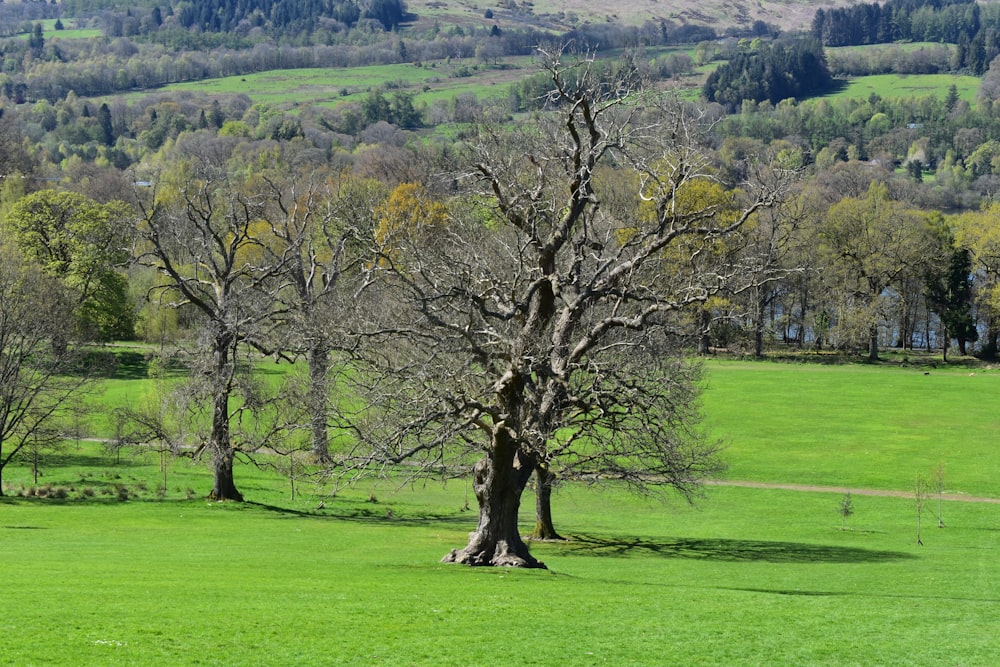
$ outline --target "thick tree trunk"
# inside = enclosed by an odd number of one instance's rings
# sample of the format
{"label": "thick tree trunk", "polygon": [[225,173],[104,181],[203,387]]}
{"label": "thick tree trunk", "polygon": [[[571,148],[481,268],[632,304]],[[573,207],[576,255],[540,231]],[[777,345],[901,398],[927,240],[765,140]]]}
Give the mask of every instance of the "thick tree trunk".
{"label": "thick tree trunk", "polygon": [[879,360],[878,331],[877,326],[872,326],[869,338],[868,360],[873,362]]}
{"label": "thick tree trunk", "polygon": [[234,469],[235,453],[231,442],[229,421],[230,417],[229,406],[230,391],[229,378],[230,373],[229,358],[231,338],[224,334],[215,341],[215,369],[212,425],[209,446],[212,456],[214,475],[214,487],[208,498],[213,500],[242,502],[244,498],[236,487],[234,479]]}
{"label": "thick tree trunk", "polygon": [[325,463],[330,461],[329,449],[328,416],[327,410],[329,391],[328,377],[329,367],[329,353],[325,344],[317,343],[309,351],[308,359],[309,379],[308,399],[310,414],[312,437],[312,452],[317,462]]}
{"label": "thick tree trunk", "polygon": [[992,317],[987,320],[987,329],[986,342],[981,352],[982,357],[988,359],[995,359],[998,351],[998,345],[1000,345],[1000,331],[997,327]]}
{"label": "thick tree trunk", "polygon": [[556,476],[545,463],[540,463],[535,466],[536,488],[536,521],[534,530],[530,537],[535,539],[550,540],[564,540],[555,530],[551,510],[551,501],[552,489]]}
{"label": "thick tree trunk", "polygon": [[213,450],[214,486],[209,498],[213,500],[243,502],[244,498],[235,485],[234,476],[234,470],[235,452],[230,448],[226,450]]}
{"label": "thick tree trunk", "polygon": [[763,289],[757,288],[758,295],[755,301],[753,323],[753,335],[754,357],[759,358],[763,357],[764,339],[764,314],[767,307],[767,294]]}
{"label": "thick tree trunk", "polygon": [[442,561],[478,566],[494,566],[543,568],[544,564],[531,556],[518,531],[518,514],[521,495],[534,466],[518,454],[517,447],[508,441],[495,443],[491,456],[478,462],[473,469],[473,486],[479,505],[480,512],[478,528],[470,536],[468,545],[464,549],[451,551]]}

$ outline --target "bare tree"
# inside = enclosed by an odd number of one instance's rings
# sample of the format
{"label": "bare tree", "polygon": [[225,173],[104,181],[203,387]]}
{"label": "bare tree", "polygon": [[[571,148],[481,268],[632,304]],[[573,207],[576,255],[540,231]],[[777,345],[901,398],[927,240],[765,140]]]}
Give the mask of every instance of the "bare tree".
{"label": "bare tree", "polygon": [[[783,186],[780,180],[718,192],[707,150],[708,115],[673,98],[642,97],[636,69],[626,62],[597,78],[588,59],[566,63],[553,53],[546,58],[552,112],[522,124],[483,123],[470,146],[469,171],[459,176],[473,187],[467,196],[451,201],[446,222],[415,215],[408,224],[380,225],[373,236],[377,248],[359,317],[365,325],[357,355],[369,365],[352,376],[365,407],[355,415],[357,447],[354,464],[364,468],[407,461],[445,475],[472,465],[473,485],[479,505],[479,524],[465,548],[452,551],[444,560],[475,565],[538,566],[518,532],[518,511],[524,486],[539,465],[556,466],[594,480],[618,479],[642,489],[671,488],[690,498],[704,476],[719,470],[716,448],[697,430],[697,368],[685,362],[677,348],[686,313],[744,274],[737,233],[763,209],[776,202]],[[623,170],[639,207],[605,211],[594,187],[595,170],[604,165]]]}
{"label": "bare tree", "polygon": [[284,305],[285,319],[273,346],[293,356],[303,355],[307,361],[308,377],[304,391],[292,383],[285,389],[291,392],[289,407],[298,404],[302,410],[288,412],[286,420],[294,429],[299,421],[307,423],[311,434],[312,454],[316,461],[329,464],[329,429],[331,390],[331,354],[339,342],[336,333],[344,301],[353,295],[341,289],[341,277],[346,272],[357,271],[358,253],[351,248],[354,230],[372,227],[371,216],[385,196],[385,187],[373,180],[353,178],[345,175],[327,176],[315,173],[289,178],[288,174],[269,170],[258,175],[268,199],[268,218],[272,220],[275,238],[268,250],[276,262],[284,265],[288,288],[279,296]]}
{"label": "bare tree", "polygon": [[[265,348],[283,283],[284,257],[269,252],[276,234],[266,217],[265,194],[246,188],[239,175],[248,171],[231,165],[233,145],[223,141],[198,145],[194,141],[184,148],[188,156],[171,172],[163,175],[151,203],[141,204],[145,219],[140,230],[139,262],[157,269],[166,281],[156,289],[176,306],[189,305],[202,315],[204,324],[197,342],[198,359],[193,365],[195,382],[189,390],[190,397],[210,405],[210,429],[203,444],[211,454],[215,482],[209,497],[219,500],[244,500],[233,478],[234,461],[242,446],[233,442],[230,425],[259,406],[252,371],[252,361],[243,355],[248,348]],[[234,406],[232,396],[242,393],[243,401]],[[260,443],[250,442],[242,448],[255,447]]]}
{"label": "bare tree", "polygon": [[62,344],[65,325],[73,318],[73,298],[58,281],[26,263],[10,248],[0,246],[0,474],[21,453],[61,439],[59,418],[79,396],[92,376],[84,365],[79,349],[73,344]]}

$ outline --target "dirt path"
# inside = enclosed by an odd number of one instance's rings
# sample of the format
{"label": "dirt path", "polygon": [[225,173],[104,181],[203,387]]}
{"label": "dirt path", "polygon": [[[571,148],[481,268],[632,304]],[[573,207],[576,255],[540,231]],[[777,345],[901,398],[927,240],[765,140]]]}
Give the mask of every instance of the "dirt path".
{"label": "dirt path", "polygon": [[[861,496],[879,496],[909,498],[913,498],[913,493],[904,491],[854,488],[826,486],[807,485],[730,480],[707,480],[706,485],[767,489],[775,489],[808,492],[839,493],[848,493]],[[1000,504],[1000,498],[978,497],[961,494],[946,493],[941,495],[942,499],[952,501]],[[937,498],[937,493],[930,493],[929,497]]]}

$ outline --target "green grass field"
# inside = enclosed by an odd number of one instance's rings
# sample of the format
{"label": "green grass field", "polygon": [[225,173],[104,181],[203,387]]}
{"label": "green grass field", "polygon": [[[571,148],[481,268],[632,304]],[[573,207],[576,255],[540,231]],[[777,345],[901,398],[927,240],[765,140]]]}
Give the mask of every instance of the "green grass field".
{"label": "green grass field", "polygon": [[[557,528],[573,540],[531,546],[549,571],[476,570],[437,562],[449,549],[462,546],[475,521],[465,480],[400,486],[392,481],[343,490],[334,497],[303,479],[293,501],[288,478],[246,465],[238,471],[238,484],[252,502],[240,505],[205,502],[211,479],[204,464],[184,459],[169,461],[165,497],[157,454],[129,452],[114,466],[99,444],[84,442],[43,465],[43,484],[69,490],[67,499],[10,497],[0,500],[2,599],[0,664],[23,665],[286,665],[599,665],[991,665],[1000,663],[1000,565],[997,561],[999,504],[947,501],[941,505],[945,528],[937,528],[937,502],[929,502],[923,516],[923,547],[916,544],[916,508],[911,498],[857,496],[844,531],[837,509],[843,494],[712,486],[695,506],[631,496],[618,489],[566,485],[553,501]],[[931,464],[946,460],[948,490],[995,496],[989,484],[999,458],[990,448],[1000,371],[978,370],[712,361],[706,366],[706,429],[728,442],[729,478],[905,489]],[[118,400],[146,383],[133,368],[128,379],[111,381],[105,401]],[[6,475],[9,493],[33,484],[26,466]],[[526,494],[523,519],[528,530],[533,505]]]}
{"label": "green grass field", "polygon": [[[385,65],[345,68],[315,68],[271,71],[175,84],[164,87],[157,92],[193,91],[209,95],[246,94],[256,103],[282,108],[311,105],[332,106],[348,101],[361,101],[371,90],[382,89],[390,96],[394,90],[405,90],[415,95],[415,102],[429,104],[438,99],[451,99],[461,94],[473,94],[480,98],[507,96],[508,84],[537,71],[527,58],[504,58],[505,68],[496,67],[471,60],[451,63],[433,63],[423,66],[412,64]],[[144,91],[125,95],[125,99],[149,95]],[[456,75],[464,67],[470,76]]]}
{"label": "green grass field", "polygon": [[973,103],[981,82],[979,77],[965,75],[961,76],[946,74],[908,75],[884,74],[849,78],[843,89],[814,99],[866,99],[875,94],[885,99],[892,98],[916,98],[934,96],[942,98],[946,96],[951,85],[955,85],[960,99]]}
{"label": "green grass field", "polygon": [[710,362],[704,401],[707,430],[727,443],[728,479],[910,490],[917,475],[928,477],[939,463],[945,464],[947,488],[956,493],[1000,497],[996,465],[983,465],[989,461],[1000,462],[996,452],[996,434],[1000,428],[1000,370],[919,366],[895,367],[856,365],[779,364],[752,362]]}

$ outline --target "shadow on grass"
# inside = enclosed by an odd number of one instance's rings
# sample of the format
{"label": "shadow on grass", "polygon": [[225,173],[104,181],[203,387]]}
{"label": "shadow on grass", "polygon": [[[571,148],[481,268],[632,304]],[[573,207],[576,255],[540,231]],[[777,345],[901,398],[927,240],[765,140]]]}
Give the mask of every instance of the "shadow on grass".
{"label": "shadow on grass", "polygon": [[247,501],[242,506],[263,510],[287,518],[304,518],[337,521],[349,521],[387,526],[392,525],[418,527],[427,527],[435,524],[468,525],[471,531],[475,526],[476,516],[442,514],[424,513],[413,515],[399,515],[386,505],[368,505],[362,501],[345,503],[338,502],[322,510],[301,510],[274,505]]}
{"label": "shadow on grass", "polygon": [[95,472],[110,473],[117,469],[148,467],[148,463],[126,457],[116,460],[115,455],[106,453],[98,454],[77,453],[61,451],[46,453],[42,456],[40,468],[45,469],[70,468],[88,468],[93,469],[87,473],[100,474]]}
{"label": "shadow on grass", "polygon": [[632,556],[643,553],[668,558],[677,558],[731,562],[813,563],[876,563],[912,559],[916,556],[902,552],[873,550],[849,547],[800,543],[726,539],[692,539],[684,538],[655,541],[638,538],[607,538],[584,535],[576,535],[563,547],[561,555],[574,555],[620,557]]}

